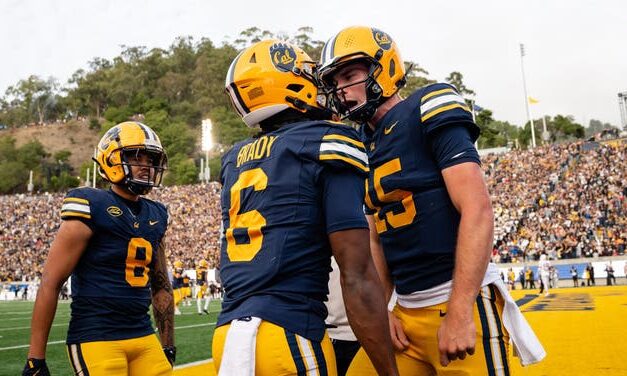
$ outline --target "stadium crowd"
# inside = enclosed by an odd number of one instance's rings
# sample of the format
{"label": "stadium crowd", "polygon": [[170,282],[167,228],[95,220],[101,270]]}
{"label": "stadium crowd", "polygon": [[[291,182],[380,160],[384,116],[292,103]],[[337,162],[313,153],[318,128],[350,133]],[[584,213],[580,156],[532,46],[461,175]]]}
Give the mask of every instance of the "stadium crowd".
{"label": "stadium crowd", "polygon": [[[624,254],[627,237],[627,163],[627,142],[611,145],[578,143],[544,146],[525,151],[511,151],[505,154],[483,156],[483,167],[492,196],[496,222],[493,261],[501,263],[537,260],[541,252],[546,252],[550,259],[620,255]],[[4,215],[0,219],[0,281],[32,280],[40,273],[49,247],[60,222],[60,209],[64,193],[44,194],[35,195],[21,194],[0,196],[0,209]],[[169,263],[181,260],[186,268],[193,268],[199,259],[206,258],[211,269],[217,267],[219,259],[220,206],[219,202],[220,184],[214,183],[167,187],[152,192],[148,197],[164,202],[169,208],[170,222],[166,243]]]}

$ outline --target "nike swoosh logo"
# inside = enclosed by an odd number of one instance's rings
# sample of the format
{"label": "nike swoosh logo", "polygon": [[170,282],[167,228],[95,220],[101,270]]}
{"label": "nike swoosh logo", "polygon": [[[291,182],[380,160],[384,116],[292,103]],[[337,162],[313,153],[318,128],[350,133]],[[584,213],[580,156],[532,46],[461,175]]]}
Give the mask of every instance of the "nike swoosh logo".
{"label": "nike swoosh logo", "polygon": [[440,317],[444,317],[446,314],[446,312],[444,312],[441,310],[439,310],[439,315]]}
{"label": "nike swoosh logo", "polygon": [[384,130],[384,134],[387,135],[390,133],[391,133],[392,129],[397,125],[398,121],[395,122],[391,125],[385,128]]}
{"label": "nike swoosh logo", "polygon": [[465,151],[460,153],[459,153],[453,156],[451,159],[455,159],[463,155],[464,153],[465,155]]}
{"label": "nike swoosh logo", "polygon": [[154,225],[158,223],[160,221],[149,221],[149,225],[153,226]]}

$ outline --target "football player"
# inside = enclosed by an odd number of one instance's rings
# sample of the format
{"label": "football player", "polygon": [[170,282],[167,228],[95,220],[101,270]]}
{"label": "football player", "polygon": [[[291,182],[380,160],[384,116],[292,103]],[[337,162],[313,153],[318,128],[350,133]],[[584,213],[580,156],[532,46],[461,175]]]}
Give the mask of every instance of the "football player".
{"label": "football player", "polygon": [[[71,275],[71,316],[67,336],[67,349],[70,361],[76,375],[105,376],[128,375],[170,375],[175,357],[173,318],[173,297],[166,266],[164,238],[168,222],[168,214],[165,205],[142,197],[159,185],[167,163],[166,154],[156,133],[146,125],[136,122],[124,122],[108,130],[99,142],[96,159],[101,176],[112,184],[109,190],[84,187],[69,191],[63,201],[61,212],[62,223],[49,252],[33,311],[29,352],[23,375],[48,375],[45,357],[47,340],[56,309],[59,292],[65,280]],[[160,339],[155,334],[148,313],[151,304]]]}
{"label": "football player", "polygon": [[191,306],[191,279],[187,271],[183,271],[183,286],[182,290],[183,300],[183,305],[190,306]]}
{"label": "football player", "polygon": [[[197,288],[196,297],[197,311],[200,316],[204,312],[205,314],[209,314],[208,309],[211,298],[210,294],[208,290],[207,282],[208,262],[204,260],[200,260],[196,269],[196,282]],[[205,299],[204,306],[201,312],[202,301],[203,297]]]}
{"label": "football player", "polygon": [[183,273],[184,275],[183,265],[182,261],[176,260],[173,264],[172,282],[174,302],[175,315],[180,315],[181,313],[179,308],[179,304],[183,301],[184,297],[184,286],[183,282],[184,278]]}
{"label": "football player", "polygon": [[335,255],[341,271],[342,285],[349,318],[355,332],[381,375],[397,374],[387,323],[382,289],[368,249],[369,243],[367,224],[363,211],[364,177],[368,170],[366,154],[355,130],[345,125],[328,121],[329,112],[317,102],[317,84],[314,74],[314,63],[303,50],[288,43],[276,40],[265,40],[257,43],[241,52],[232,63],[226,76],[226,90],[234,107],[248,126],[262,128],[257,136],[237,144],[222,157],[221,181],[223,186],[221,197],[223,225],[220,275],[225,294],[213,339],[214,364],[220,375],[336,374],[333,350],[324,326],[326,297],[331,254]]}
{"label": "football player", "polygon": [[[406,82],[404,63],[396,44],[388,34],[375,28],[358,26],[343,29],[326,43],[322,52],[319,75],[329,94],[328,106],[338,114],[362,125],[361,134],[370,162],[366,196],[372,240],[373,257],[385,287],[386,297],[390,299],[394,286],[399,297],[390,317],[390,329],[397,352],[397,362],[402,375],[428,375],[449,373],[480,375],[509,375],[508,347],[510,334],[518,350],[530,349],[534,356],[523,361],[536,361],[544,356],[544,351],[513,303],[495,268],[488,268],[493,236],[493,210],[480,167],[480,160],[474,145],[479,133],[468,105],[453,86],[439,83],[423,87],[404,99],[397,94]],[[507,298],[511,303],[509,312],[517,312],[524,333],[512,333],[512,326],[503,328],[502,312]],[[365,353],[359,351],[348,374],[361,375],[372,373]]]}

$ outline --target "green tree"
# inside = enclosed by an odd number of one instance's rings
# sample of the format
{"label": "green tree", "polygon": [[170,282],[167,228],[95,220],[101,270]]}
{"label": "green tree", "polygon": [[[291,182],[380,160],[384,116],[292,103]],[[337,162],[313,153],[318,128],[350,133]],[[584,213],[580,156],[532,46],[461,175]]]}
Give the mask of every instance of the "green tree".
{"label": "green tree", "polygon": [[9,193],[14,193],[18,192],[20,187],[25,190],[29,173],[24,164],[18,161],[6,161],[0,163],[0,193],[6,194]]}
{"label": "green tree", "polygon": [[164,185],[174,185],[191,184],[198,181],[198,169],[192,159],[183,154],[174,154],[169,160],[169,164],[168,171],[164,178]]}
{"label": "green tree", "polygon": [[435,83],[437,81],[430,79],[427,77],[429,73],[424,68],[420,67],[418,63],[409,61],[405,63],[408,67],[407,76],[406,75],[407,80],[406,84],[400,91],[401,96],[406,97],[412,94],[416,90],[429,84]]}
{"label": "green tree", "polygon": [[600,121],[595,119],[591,119],[587,128],[585,128],[585,137],[589,137],[604,130],[609,130],[614,129],[619,130],[619,128],[609,123],[604,123]]}
{"label": "green tree", "polygon": [[463,81],[463,74],[459,72],[455,71],[450,73],[448,77],[444,80],[452,85],[457,88],[460,94],[465,97],[468,96],[474,96],[475,92],[471,89],[466,86]]}
{"label": "green tree", "polygon": [[233,110],[222,107],[218,107],[210,114],[214,125],[213,132],[216,142],[223,145],[232,145],[237,142],[252,136],[257,131],[248,128],[238,115]]}

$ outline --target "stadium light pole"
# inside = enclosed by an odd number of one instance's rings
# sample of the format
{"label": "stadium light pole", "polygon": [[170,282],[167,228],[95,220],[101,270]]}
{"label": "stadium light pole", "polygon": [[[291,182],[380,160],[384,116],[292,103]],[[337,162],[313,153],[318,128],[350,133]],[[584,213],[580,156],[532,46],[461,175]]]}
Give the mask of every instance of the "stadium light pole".
{"label": "stadium light pole", "polygon": [[204,171],[200,172],[205,174],[203,174],[203,181],[208,182],[210,178],[210,170],[208,161],[209,155],[209,151],[213,148],[212,129],[212,123],[211,119],[203,119],[202,122],[202,149],[205,153],[205,160]]}
{"label": "stadium light pole", "polygon": [[523,82],[523,86],[525,98],[525,102],[527,117],[531,127],[532,144],[532,148],[536,148],[536,143],[534,126],[533,121],[531,118],[529,106],[529,98],[527,92],[526,81],[524,67],[524,59],[523,59],[525,55],[524,44],[520,43],[521,66],[522,78]]}

